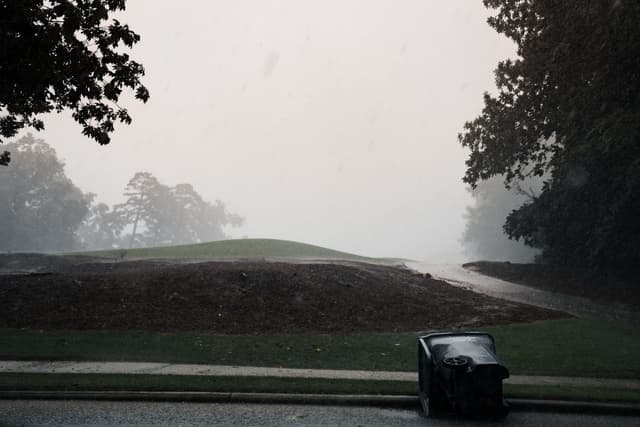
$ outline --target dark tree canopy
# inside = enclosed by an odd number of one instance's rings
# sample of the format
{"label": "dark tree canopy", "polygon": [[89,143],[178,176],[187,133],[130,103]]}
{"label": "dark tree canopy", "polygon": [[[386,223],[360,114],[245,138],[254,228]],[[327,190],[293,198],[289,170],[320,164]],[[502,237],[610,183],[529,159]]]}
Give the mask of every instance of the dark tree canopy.
{"label": "dark tree canopy", "polygon": [[545,261],[571,265],[604,268],[640,266],[640,222],[637,218],[640,208],[640,53],[640,2],[629,0],[597,0],[585,2],[558,0],[484,0],[485,5],[495,10],[488,24],[517,43],[518,59],[500,62],[496,70],[497,96],[485,95],[485,106],[480,116],[466,125],[459,141],[471,150],[464,181],[472,185],[496,175],[505,174],[507,186],[531,176],[548,176],[540,196],[510,214],[504,227],[510,237],[524,240],[527,244],[542,248]]}
{"label": "dark tree canopy", "polygon": [[[148,90],[139,82],[145,71],[142,65],[132,60],[123,50],[122,45],[130,48],[140,40],[139,36],[118,20],[110,18],[110,14],[125,8],[126,0],[0,0],[0,142],[16,135],[19,130],[29,126],[39,131],[45,127],[40,114],[71,110],[74,120],[82,126],[82,133],[102,144],[109,144],[115,121],[130,124],[131,118],[126,110],[116,103],[125,88],[133,90],[136,98],[146,102],[149,97]],[[9,151],[0,152],[0,166],[10,161]]]}
{"label": "dark tree canopy", "polygon": [[15,142],[8,144],[14,155],[14,164],[9,168],[0,168],[0,251],[60,251],[74,249],[76,245],[75,232],[88,212],[90,199],[77,188],[65,174],[63,165],[52,148],[43,141],[35,138],[30,134]]}

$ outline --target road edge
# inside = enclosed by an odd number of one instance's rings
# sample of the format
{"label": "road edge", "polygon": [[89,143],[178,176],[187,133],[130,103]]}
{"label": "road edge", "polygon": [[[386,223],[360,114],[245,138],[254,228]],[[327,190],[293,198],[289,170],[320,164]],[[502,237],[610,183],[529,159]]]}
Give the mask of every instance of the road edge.
{"label": "road edge", "polygon": [[[0,400],[94,400],[119,401],[140,401],[214,403],[284,404],[386,407],[401,408],[420,408],[418,396],[404,395],[343,395],[321,394],[265,393],[188,392],[139,392],[117,391],[40,391],[17,390],[13,391],[0,391]],[[598,402],[530,399],[507,399],[511,411],[554,412],[640,416],[640,404],[616,402]]]}

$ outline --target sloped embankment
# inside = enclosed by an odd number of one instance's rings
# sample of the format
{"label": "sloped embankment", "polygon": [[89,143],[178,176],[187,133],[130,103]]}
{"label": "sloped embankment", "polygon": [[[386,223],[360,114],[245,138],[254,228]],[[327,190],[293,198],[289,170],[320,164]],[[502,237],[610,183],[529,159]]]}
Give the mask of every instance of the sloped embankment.
{"label": "sloped embankment", "polygon": [[231,334],[378,331],[410,331],[470,327],[564,317],[562,313],[496,299],[451,286],[441,281],[423,277],[401,268],[352,262],[338,263],[228,262],[177,263],[169,261],[79,262],[65,263],[64,268],[31,274],[0,275],[0,327],[54,329],[132,329],[162,331],[197,330]]}

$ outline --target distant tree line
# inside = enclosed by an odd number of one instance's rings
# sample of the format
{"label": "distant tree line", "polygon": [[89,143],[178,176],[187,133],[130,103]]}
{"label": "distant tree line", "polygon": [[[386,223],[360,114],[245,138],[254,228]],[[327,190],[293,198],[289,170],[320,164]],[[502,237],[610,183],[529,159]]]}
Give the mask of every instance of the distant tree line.
{"label": "distant tree line", "polygon": [[245,222],[241,216],[228,211],[222,201],[208,202],[189,184],[179,184],[173,187],[166,186],[149,172],[137,172],[123,191],[124,201],[112,206],[97,202],[96,194],[84,193],[65,175],[63,163],[58,159],[54,149],[40,139],[36,139],[31,134],[6,145],[13,155],[11,165],[0,168],[0,251],[63,251],[81,249],[107,249],[195,243],[229,238],[224,231],[224,226],[239,227]]}
{"label": "distant tree line", "polygon": [[465,214],[466,224],[462,239],[465,254],[472,260],[506,261],[517,262],[533,262],[540,253],[540,250],[526,245],[522,242],[510,239],[504,231],[504,224],[507,217],[510,213],[536,197],[542,185],[542,180],[528,180],[525,186],[507,189],[503,185],[503,177],[499,176],[478,183],[477,187],[469,190],[473,198],[473,204],[467,207]]}

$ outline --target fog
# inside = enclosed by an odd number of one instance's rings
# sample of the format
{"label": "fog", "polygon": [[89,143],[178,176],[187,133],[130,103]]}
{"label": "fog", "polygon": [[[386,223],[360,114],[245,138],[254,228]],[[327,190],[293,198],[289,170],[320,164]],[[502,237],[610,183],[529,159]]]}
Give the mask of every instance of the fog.
{"label": "fog", "polygon": [[458,145],[457,136],[465,121],[473,119],[482,109],[482,92],[494,90],[493,71],[498,61],[515,55],[515,46],[486,25],[487,11],[479,1],[210,1],[184,1],[134,0],[120,18],[143,37],[130,54],[147,68],[144,81],[152,96],[146,105],[129,98],[119,103],[128,107],[134,121],[130,126],[119,125],[109,145],[102,147],[85,137],[68,113],[45,117],[46,130],[35,135],[52,145],[66,164],[66,173],[83,191],[97,193],[99,202],[118,203],[125,185],[136,171],[149,171],[169,186],[188,181],[208,200],[220,200],[247,219],[244,227],[228,230],[235,237],[264,237],[296,240],[371,256],[394,256],[441,262],[464,261],[460,240],[464,227],[464,211],[472,200],[462,181],[467,153]]}
{"label": "fog", "polygon": [[527,246],[521,241],[508,239],[503,230],[509,214],[524,205],[532,202],[541,192],[544,178],[536,177],[525,179],[506,189],[504,183],[505,175],[499,175],[479,183],[471,192],[475,202],[467,208],[465,215],[466,223],[462,240],[467,258],[475,260],[504,261],[527,263],[534,262],[536,256],[540,254],[540,250]]}

